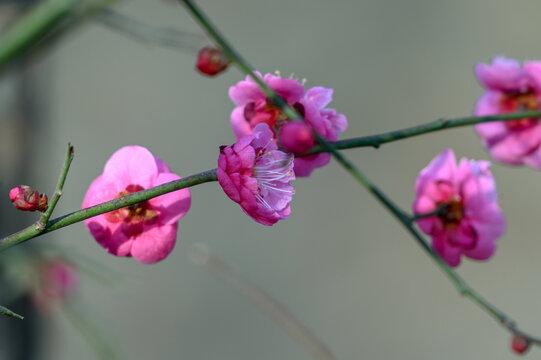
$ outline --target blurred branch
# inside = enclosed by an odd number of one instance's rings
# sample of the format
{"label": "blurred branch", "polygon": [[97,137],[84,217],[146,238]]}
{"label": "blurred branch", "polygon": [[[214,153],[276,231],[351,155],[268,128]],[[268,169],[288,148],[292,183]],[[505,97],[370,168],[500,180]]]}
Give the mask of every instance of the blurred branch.
{"label": "blurred branch", "polygon": [[86,317],[83,315],[83,311],[80,309],[75,309],[66,303],[62,309],[64,314],[71,324],[78,332],[79,334],[94,351],[97,357],[104,360],[112,360],[124,358],[119,352],[119,348],[118,345],[113,345],[111,339],[109,332],[99,328]]}
{"label": "blurred branch", "polygon": [[105,9],[96,16],[96,20],[102,24],[110,28],[126,35],[138,41],[146,43],[159,45],[172,48],[179,50],[184,50],[193,52],[197,52],[209,40],[204,36],[185,32],[177,29],[152,26],[124,15],[110,9]]}
{"label": "blurred branch", "polygon": [[24,319],[24,317],[16,313],[5,307],[1,306],[0,307],[0,313],[7,316],[16,318],[22,320]]}
{"label": "blurred branch", "polygon": [[45,1],[33,8],[16,23],[7,30],[0,38],[0,69],[2,69],[16,57],[32,48],[42,40],[55,33],[59,34],[59,26],[63,24],[70,24],[70,26],[61,26],[62,34],[73,27],[73,26],[94,15],[99,11],[115,2],[117,0],[52,0],[50,1]]}
{"label": "blurred branch", "polygon": [[272,320],[274,321],[305,350],[312,355],[315,360],[334,360],[335,358],[323,343],[318,339],[284,306],[263,289],[246,278],[232,270],[231,267],[218,256],[213,253],[207,245],[199,243],[194,245],[191,251],[191,259],[194,264],[202,267],[218,278],[222,279],[255,305]]}

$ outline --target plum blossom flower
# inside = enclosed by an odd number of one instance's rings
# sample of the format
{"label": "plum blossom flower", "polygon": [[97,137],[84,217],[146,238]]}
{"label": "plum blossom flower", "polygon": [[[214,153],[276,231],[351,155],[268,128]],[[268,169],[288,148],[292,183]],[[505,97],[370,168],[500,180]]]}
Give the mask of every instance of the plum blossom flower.
{"label": "plum blossom flower", "polygon": [[284,219],[291,213],[289,204],[295,191],[289,183],[296,178],[293,171],[293,156],[278,150],[273,138],[273,134],[266,123],[255,125],[253,134],[243,136],[233,146],[221,146],[218,161],[217,178],[224,191],[231,199],[239,204],[245,213],[263,225],[273,225],[279,220]]}
{"label": "plum blossom flower", "polygon": [[[299,113],[309,125],[325,139],[329,141],[337,141],[339,133],[345,130],[348,124],[345,116],[336,112],[336,110],[326,107],[332,100],[333,89],[314,87],[306,91],[303,84],[293,78],[282,78],[276,75],[270,74],[262,75],[256,71],[257,76],[262,77],[263,81]],[[268,99],[265,94],[249,76],[229,89],[229,96],[237,106],[231,114],[231,125],[234,133],[238,140],[243,136],[253,133],[255,126],[260,123],[266,123],[274,133],[274,139],[276,140],[282,126],[289,121],[287,117],[278,106]],[[330,154],[322,153],[308,156],[294,158],[296,176],[306,177],[310,175],[313,170],[326,165],[330,160]]]}
{"label": "plum blossom flower", "polygon": [[[473,113],[477,116],[493,115],[518,111],[541,110],[541,61],[527,61],[521,67],[518,61],[498,56],[493,59],[492,64],[481,63],[476,65],[475,70],[479,82],[486,88],[486,92],[478,99]],[[525,164],[535,168],[541,168],[541,124],[539,118],[525,118],[509,121],[498,121],[480,124],[476,125],[476,129],[484,144],[495,159],[505,164],[516,165]]]}
{"label": "plum blossom flower", "polygon": [[77,269],[68,261],[61,259],[49,259],[40,263],[36,271],[36,282],[31,293],[33,302],[36,308],[41,312],[46,314],[51,312],[58,305],[62,305],[66,299],[74,293],[79,285],[79,274]]}
{"label": "plum blossom flower", "polygon": [[435,211],[439,214],[419,219],[417,223],[421,230],[432,237],[432,247],[449,265],[454,267],[459,265],[462,253],[468,257],[479,260],[486,260],[494,253],[496,246],[496,240],[504,233],[505,227],[504,217],[497,203],[498,197],[494,179],[489,169],[490,163],[486,161],[476,161],[462,158],[457,167],[454,152],[450,149],[446,149],[442,153],[432,160],[428,166],[422,170],[416,182],[416,199],[413,205],[413,214],[429,214]]}
{"label": "plum blossom flower", "polygon": [[[86,226],[97,242],[113,255],[127,257],[131,256],[143,263],[154,263],[164,259],[172,250],[175,244],[177,235],[178,221],[186,214],[190,207],[191,197],[188,189],[182,189],[149,200],[135,205],[113,211],[85,220]],[[103,174],[94,180],[86,194],[83,204],[83,209],[88,207],[175,180],[180,179],[178,175],[172,173],[165,163],[160,159],[152,155],[146,148],[139,146],[126,146],[116,151],[106,163]]]}

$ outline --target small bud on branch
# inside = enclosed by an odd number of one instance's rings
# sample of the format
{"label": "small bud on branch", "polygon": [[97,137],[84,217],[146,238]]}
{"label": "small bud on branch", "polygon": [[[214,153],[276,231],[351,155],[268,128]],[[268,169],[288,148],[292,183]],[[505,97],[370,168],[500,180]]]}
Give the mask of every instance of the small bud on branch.
{"label": "small bud on branch", "polygon": [[43,212],[47,209],[48,203],[48,199],[45,194],[41,194],[29,186],[25,185],[20,185],[10,190],[9,195],[13,205],[18,209],[24,211],[37,211]]}

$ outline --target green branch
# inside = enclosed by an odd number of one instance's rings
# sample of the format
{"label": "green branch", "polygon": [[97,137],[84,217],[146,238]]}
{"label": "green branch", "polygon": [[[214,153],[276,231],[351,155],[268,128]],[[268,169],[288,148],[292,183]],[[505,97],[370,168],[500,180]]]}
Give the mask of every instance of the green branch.
{"label": "green branch", "polygon": [[65,161],[58,181],[57,187],[49,205],[46,210],[42,215],[41,218],[37,224],[38,228],[43,231],[44,230],[53,211],[61,196],[66,177],[74,155],[74,150],[72,145],[68,143],[68,148]]}
{"label": "green branch", "polygon": [[[541,111],[528,111],[477,117],[472,116],[450,119],[440,119],[424,124],[394,131],[384,133],[370,136],[360,137],[342,140],[332,143],[335,148],[341,150],[362,147],[373,147],[377,148],[381,145],[387,143],[442,130],[488,122],[497,121],[507,121],[525,118],[537,118],[541,117]],[[328,151],[323,145],[317,145],[304,155],[310,155]]]}
{"label": "green branch", "polygon": [[[59,25],[68,19],[71,20],[70,24],[74,25],[98,12],[100,10],[116,1],[117,0],[51,0],[42,2],[27,13],[15,24],[8,29],[0,38],[0,69],[1,69],[19,55],[31,48],[47,36],[53,34],[58,37],[55,31]],[[66,32],[70,27],[63,28],[61,32]]]}
{"label": "green branch", "polygon": [[0,307],[0,313],[6,316],[13,317],[22,320],[24,319],[24,317],[16,313],[5,307],[1,306]]}
{"label": "green branch", "polygon": [[0,240],[0,252],[28,240],[49,232],[65,227],[84,220],[98,215],[142,202],[167,193],[200,184],[217,180],[216,169],[214,169],[163,184],[152,188],[141,191],[100,204],[65,215],[49,221],[43,230],[34,224],[16,233],[6,237]]}

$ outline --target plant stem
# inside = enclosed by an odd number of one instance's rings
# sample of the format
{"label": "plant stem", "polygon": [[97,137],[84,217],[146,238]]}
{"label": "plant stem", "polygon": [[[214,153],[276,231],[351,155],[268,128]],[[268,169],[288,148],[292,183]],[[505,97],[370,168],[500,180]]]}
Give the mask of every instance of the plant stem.
{"label": "plant stem", "polygon": [[69,14],[71,9],[79,0],[56,0],[54,1],[46,1],[37,6],[14,25],[0,38],[0,67],[41,38],[41,36]]}
{"label": "plant stem", "polygon": [[[334,144],[328,142],[315,132],[316,139],[322,151],[330,152],[347,171],[373,195],[377,198],[384,207],[402,224],[457,288],[460,293],[468,297],[510,331],[514,334],[520,334],[526,336],[532,343],[541,344],[541,339],[537,339],[526,334],[518,329],[513,321],[508,318],[503,312],[484,299],[459,276],[445,262],[426,242],[423,237],[416,229],[410,220],[410,216],[402,210],[388,197],[381,191],[358,169],[342,154],[335,148]],[[179,0],[185,4],[193,15],[222,49],[229,59],[237,64],[247,75],[251,76],[272,100],[278,95],[254,74],[248,64],[224,39],[202,12],[189,0]],[[456,120],[454,125],[449,126],[449,120],[440,120],[430,124],[381,135],[369,145],[376,146],[382,143],[450,127],[468,125],[479,122],[479,118],[468,117]],[[288,110],[292,108],[280,98],[282,102],[276,103],[282,110],[291,120],[299,116],[297,114],[289,115]],[[499,120],[507,116],[513,119],[517,117],[516,113],[491,117],[484,117],[483,121],[490,121]],[[534,115],[541,116],[541,112],[525,113],[530,116]],[[524,117],[524,112],[519,118]]]}
{"label": "plant stem", "polygon": [[[477,117],[472,116],[450,119],[440,119],[424,124],[394,131],[370,136],[360,137],[342,140],[333,143],[334,147],[339,150],[361,147],[372,147],[377,148],[381,145],[390,142],[421,135],[441,130],[495,121],[506,121],[527,118],[537,118],[541,117],[541,111],[529,111],[527,112],[519,112]],[[302,156],[304,156],[328,151],[323,145],[317,145]]]}
{"label": "plant stem", "polygon": [[301,119],[300,115],[280,96],[273,91],[262,79],[253,72],[253,68],[225,39],[216,29],[216,28],[197,6],[190,0],[178,0],[184,4],[199,23],[201,27],[205,29],[210,36],[222,50],[229,60],[236,64],[240,69],[243,72],[254,80],[266,94],[270,101],[279,106],[286,116],[290,119]]}
{"label": "plant stem", "polygon": [[1,306],[0,307],[0,313],[6,316],[13,317],[22,320],[24,319],[24,317],[16,313],[5,307]]}
{"label": "plant stem", "polygon": [[202,34],[198,35],[171,28],[163,28],[152,26],[119,13],[110,9],[105,9],[96,16],[96,20],[107,27],[129,36],[135,40],[147,43],[160,45],[180,50],[184,50],[195,53],[208,42],[207,37]]}
{"label": "plant stem", "polygon": [[117,0],[50,0],[42,2],[31,10],[5,32],[0,38],[0,69],[2,70],[19,55],[31,48],[34,50],[34,45],[48,44],[53,40],[57,40],[60,35],[94,14]]}
{"label": "plant stem", "polygon": [[217,180],[216,169],[213,169],[170,182],[148,189],[134,193],[88,208],[76,211],[49,221],[46,225],[44,230],[40,230],[34,224],[14,234],[8,236],[0,240],[0,252],[13,246],[46,233],[59,229],[95,216],[148,200],[167,193],[200,184]]}
{"label": "plant stem", "polygon": [[318,140],[322,146],[326,147],[333,155],[359,183],[361,183],[407,230],[421,247],[433,260],[449,279],[456,287],[460,294],[466,296],[491,316],[509,331],[514,334],[519,334],[524,336],[532,343],[541,345],[541,339],[532,336],[518,329],[515,322],[508,317],[504,312],[500,310],[485,299],[470,286],[453,270],[446,263],[428,244],[420,233],[414,226],[412,222],[414,217],[410,216],[405,212],[388,197],[367,177],[329,143],[322,139],[318,136]]}
{"label": "plant stem", "polygon": [[64,165],[61,171],[55,192],[48,207],[41,217],[37,224],[38,229],[43,231],[62,194],[62,192],[66,177],[70,166],[74,156],[74,150],[72,145],[68,142],[68,148]]}

